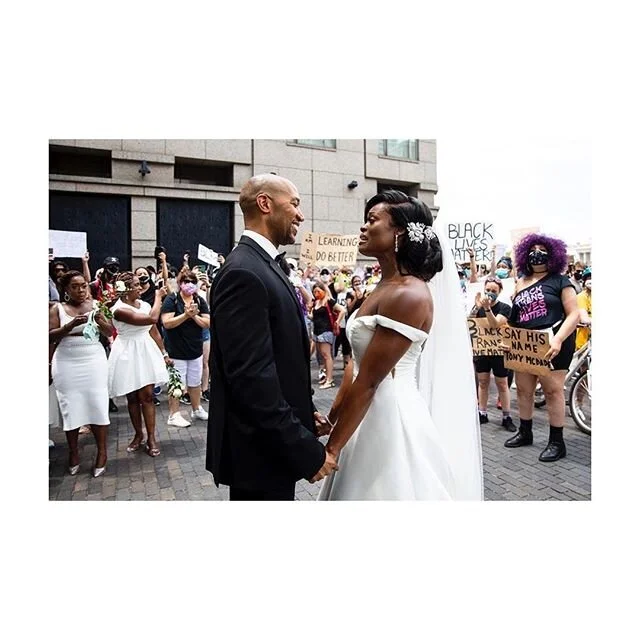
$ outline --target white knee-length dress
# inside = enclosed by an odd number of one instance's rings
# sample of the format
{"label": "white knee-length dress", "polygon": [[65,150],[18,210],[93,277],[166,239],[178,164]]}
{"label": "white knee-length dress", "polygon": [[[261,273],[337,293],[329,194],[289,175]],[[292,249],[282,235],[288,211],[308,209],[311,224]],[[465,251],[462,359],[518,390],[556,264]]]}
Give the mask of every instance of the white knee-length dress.
{"label": "white knee-length dress", "polygon": [[[151,384],[161,384],[169,381],[169,377],[163,357],[157,345],[150,335],[151,325],[133,325],[125,322],[119,321],[114,317],[112,321],[118,333],[111,348],[108,365],[108,381],[109,397],[122,396]],[[143,300],[139,300],[140,309],[118,300],[112,308],[112,313],[121,308],[126,308],[140,314],[150,315],[151,306]]]}
{"label": "white knee-length dress", "polygon": [[[86,325],[75,326],[58,344],[52,360],[52,376],[63,422],[63,431],[70,431],[87,424],[100,425],[110,425],[108,408],[109,400],[107,385],[107,358],[103,347],[98,338],[86,339],[82,333]],[[73,317],[65,311],[62,304],[58,302],[57,306],[61,326],[72,321]]]}

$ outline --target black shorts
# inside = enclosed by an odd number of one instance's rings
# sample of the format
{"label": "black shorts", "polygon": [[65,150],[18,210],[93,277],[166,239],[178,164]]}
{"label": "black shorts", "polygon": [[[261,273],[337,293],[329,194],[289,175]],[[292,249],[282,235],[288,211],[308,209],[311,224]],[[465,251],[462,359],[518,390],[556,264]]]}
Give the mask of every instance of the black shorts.
{"label": "black shorts", "polygon": [[340,348],[342,348],[342,353],[343,357],[348,357],[352,355],[352,351],[351,346],[347,338],[346,332],[346,328],[341,328],[339,334],[336,338],[334,345],[334,357],[336,357]]}
{"label": "black shorts", "polygon": [[509,371],[504,364],[504,356],[475,356],[474,361],[475,369],[477,373],[490,373],[492,369],[495,378],[503,378],[508,376]]}
{"label": "black shorts", "polygon": [[558,355],[551,361],[554,370],[568,370],[571,364],[575,351],[576,333],[575,331],[563,341],[561,349]]}

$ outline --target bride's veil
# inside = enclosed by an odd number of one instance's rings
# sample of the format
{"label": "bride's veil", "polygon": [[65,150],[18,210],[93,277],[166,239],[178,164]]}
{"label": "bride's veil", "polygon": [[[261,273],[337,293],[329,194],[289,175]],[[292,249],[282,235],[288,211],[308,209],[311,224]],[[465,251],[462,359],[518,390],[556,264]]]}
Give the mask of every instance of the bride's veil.
{"label": "bride's veil", "polygon": [[430,333],[418,366],[418,378],[420,391],[427,399],[431,415],[440,434],[445,454],[454,477],[456,500],[483,500],[482,453],[472,352],[465,311],[456,265],[448,240],[446,225],[439,215],[433,226],[442,247],[444,268],[428,284],[432,294],[434,306],[434,317]]}

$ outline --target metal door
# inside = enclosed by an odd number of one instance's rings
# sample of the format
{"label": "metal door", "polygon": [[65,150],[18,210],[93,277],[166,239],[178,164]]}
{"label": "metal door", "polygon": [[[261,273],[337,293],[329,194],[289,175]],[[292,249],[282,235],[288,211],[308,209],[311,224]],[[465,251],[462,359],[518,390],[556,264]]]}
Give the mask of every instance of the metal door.
{"label": "metal door", "polygon": [[165,247],[169,263],[178,269],[182,266],[184,253],[188,251],[191,255],[190,266],[198,265],[198,244],[201,244],[216,252],[226,256],[232,248],[232,232],[233,202],[175,199],[157,199],[157,229],[158,245]]}
{"label": "metal door", "polygon": [[[83,231],[87,233],[87,247],[90,254],[89,266],[93,275],[107,256],[118,256],[122,270],[131,269],[131,210],[129,197],[97,194],[82,194],[52,191],[49,195],[49,228],[64,231]],[[73,269],[82,270],[81,258],[60,257]]]}

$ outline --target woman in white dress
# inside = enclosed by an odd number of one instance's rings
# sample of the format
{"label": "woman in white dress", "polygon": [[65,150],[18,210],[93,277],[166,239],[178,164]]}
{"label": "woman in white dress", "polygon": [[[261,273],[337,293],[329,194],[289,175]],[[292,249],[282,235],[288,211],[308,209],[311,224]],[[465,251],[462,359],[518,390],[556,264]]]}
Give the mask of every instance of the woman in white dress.
{"label": "woman in white dress", "polygon": [[359,249],[362,254],[377,258],[382,270],[382,279],[347,324],[347,336],[353,348],[353,357],[333,406],[327,417],[332,428],[326,450],[338,459],[339,469],[323,481],[319,500],[449,500],[482,499],[482,462],[471,346],[453,258],[443,233],[436,234],[432,227],[433,216],[425,204],[398,191],[386,191],[369,200],[365,209],[365,223],[361,230]]}
{"label": "woman in white dress", "polygon": [[97,303],[89,296],[89,284],[79,271],[69,271],[60,278],[60,286],[64,294],[64,301],[53,304],[49,311],[49,341],[55,348],[51,364],[51,373],[63,421],[63,425],[69,448],[69,474],[76,475],[79,469],[78,434],[81,426],[90,425],[97,444],[97,456],[93,472],[94,478],[102,475],[106,469],[107,457],[107,427],[110,423],[108,410],[109,400],[107,385],[107,359],[96,330],[86,337],[82,334],[92,313],[96,328],[105,336],[111,335],[113,328],[110,323],[97,309]]}
{"label": "woman in white dress", "polygon": [[[156,412],[153,400],[153,386],[169,381],[166,365],[171,364],[156,326],[159,317],[163,297],[168,291],[163,287],[156,290],[153,307],[139,298],[142,290],[138,277],[130,272],[120,272],[116,278],[115,286],[119,299],[112,308],[114,325],[118,334],[112,345],[109,360],[108,376],[109,398],[126,395],[129,414],[135,431],[134,437],[126,450],[133,453],[143,446],[152,458],[160,454],[156,436]],[[142,422],[144,417],[147,437],[145,442]]]}

